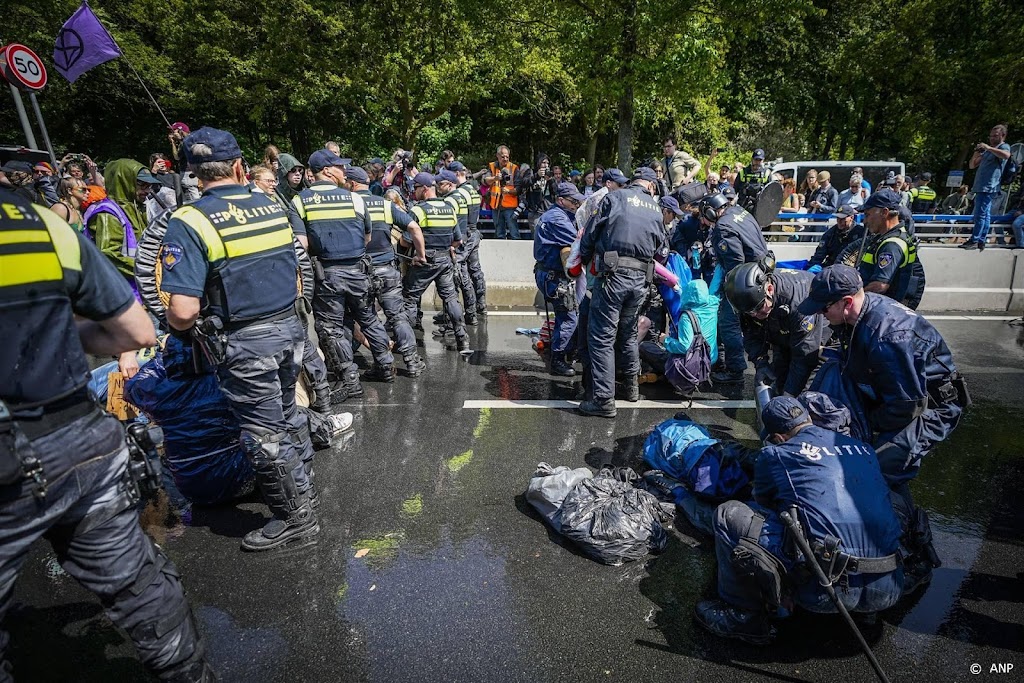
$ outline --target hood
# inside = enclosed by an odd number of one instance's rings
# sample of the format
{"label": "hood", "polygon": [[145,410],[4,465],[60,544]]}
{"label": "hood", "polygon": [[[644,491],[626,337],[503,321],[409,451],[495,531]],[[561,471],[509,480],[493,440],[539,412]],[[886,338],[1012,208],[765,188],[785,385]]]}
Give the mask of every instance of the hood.
{"label": "hood", "polygon": [[105,190],[109,198],[114,200],[125,212],[137,232],[141,232],[147,225],[144,215],[136,203],[136,179],[139,171],[145,168],[142,164],[131,159],[118,159],[108,163],[104,169]]}
{"label": "hood", "polygon": [[278,156],[279,170],[279,175],[283,177],[296,166],[301,166],[305,167],[305,164],[299,162],[297,158],[290,154],[283,153]]}
{"label": "hood", "polygon": [[688,282],[682,286],[681,305],[683,309],[694,309],[710,303],[710,296],[707,283],[701,277]]}

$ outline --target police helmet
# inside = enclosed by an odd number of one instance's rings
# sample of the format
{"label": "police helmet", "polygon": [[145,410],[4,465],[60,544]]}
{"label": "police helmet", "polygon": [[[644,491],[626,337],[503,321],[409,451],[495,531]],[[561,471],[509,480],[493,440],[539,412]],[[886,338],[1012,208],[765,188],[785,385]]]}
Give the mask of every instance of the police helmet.
{"label": "police helmet", "polygon": [[714,223],[718,220],[718,210],[725,206],[729,203],[729,199],[722,193],[712,193],[703,198],[698,206],[700,214],[707,221]]}
{"label": "police helmet", "polygon": [[734,308],[741,313],[749,313],[760,307],[767,297],[767,284],[769,280],[769,275],[759,262],[752,262],[743,264],[734,268],[728,275],[725,284],[726,296]]}

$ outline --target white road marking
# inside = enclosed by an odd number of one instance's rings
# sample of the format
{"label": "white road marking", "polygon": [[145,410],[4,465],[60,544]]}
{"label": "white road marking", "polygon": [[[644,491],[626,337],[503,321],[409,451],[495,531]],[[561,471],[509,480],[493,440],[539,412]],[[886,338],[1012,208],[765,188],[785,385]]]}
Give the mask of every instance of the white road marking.
{"label": "white road marking", "polygon": [[[1020,315],[989,315],[945,314],[935,315],[924,313],[922,315],[929,320],[949,321],[1003,322],[1022,319]],[[519,317],[544,318],[543,312],[523,311],[491,311],[486,314],[490,317]]]}
{"label": "white road marking", "polygon": [[[671,409],[678,410],[701,409],[755,409],[755,402],[751,400],[715,400],[695,401],[691,404],[681,400],[642,400],[635,403],[624,401],[616,401],[616,407],[622,409]],[[580,402],[575,400],[508,400],[495,399],[491,400],[465,400],[462,409],[479,409],[483,408],[500,409],[571,409],[577,408]]]}

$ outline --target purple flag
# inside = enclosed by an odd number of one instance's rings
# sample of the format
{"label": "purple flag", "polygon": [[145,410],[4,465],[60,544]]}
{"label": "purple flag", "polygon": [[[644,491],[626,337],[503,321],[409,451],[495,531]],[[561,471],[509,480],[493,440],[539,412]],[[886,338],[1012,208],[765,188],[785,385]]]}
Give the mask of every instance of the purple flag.
{"label": "purple flag", "polygon": [[77,11],[65,23],[55,41],[54,60],[56,68],[72,84],[77,78],[90,69],[122,55],[121,50],[88,5],[88,1],[84,1]]}

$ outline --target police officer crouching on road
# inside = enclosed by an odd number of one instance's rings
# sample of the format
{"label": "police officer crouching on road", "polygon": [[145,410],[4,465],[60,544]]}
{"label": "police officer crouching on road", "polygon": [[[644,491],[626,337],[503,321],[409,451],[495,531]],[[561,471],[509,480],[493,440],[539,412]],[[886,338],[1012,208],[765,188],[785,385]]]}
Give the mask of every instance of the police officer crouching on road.
{"label": "police officer crouching on road", "polygon": [[[156,344],[154,328],[123,277],[95,247],[52,212],[0,188],[0,333],[6,345],[0,365],[0,619],[4,618],[12,602],[13,586],[34,542],[45,535],[53,547],[64,570],[101,599],[109,619],[130,636],[146,669],[164,681],[215,681],[215,676],[204,659],[204,648],[175,567],[140,528],[136,506],[139,482],[120,422],[98,409],[87,393],[89,366],[86,354],[114,356]],[[6,659],[9,634],[0,631],[0,681],[11,681],[10,663]]]}
{"label": "police officer crouching on road", "polygon": [[[645,298],[654,273],[653,257],[663,246],[665,241],[661,210],[653,195],[657,177],[653,169],[642,167],[635,170],[631,186],[608,194],[602,201],[597,215],[588,226],[581,239],[581,257],[584,264],[596,259],[597,279],[589,312],[588,347],[592,376],[593,396],[580,404],[579,411],[585,414],[611,418],[616,415],[615,396],[616,366],[621,373],[626,401],[639,401],[638,376],[640,368],[637,335],[639,308]],[[620,355],[617,363],[616,348]]]}
{"label": "police officer crouching on road", "polygon": [[248,192],[240,149],[232,134],[206,126],[186,137],[182,144],[191,169],[204,185],[203,196],[193,204],[180,208],[170,217],[161,252],[163,271],[161,289],[171,295],[165,315],[173,333],[197,341],[207,358],[216,364],[222,391],[240,424],[242,446],[253,465],[258,486],[274,518],[261,529],[248,533],[241,542],[244,550],[259,551],[272,549],[291,541],[313,537],[321,530],[315,513],[316,495],[312,480],[312,450],[307,422],[296,409],[295,390],[306,335],[295,313],[298,267],[292,233],[284,208],[261,193]]}
{"label": "police officer crouching on road", "polygon": [[536,283],[547,304],[552,306],[555,312],[554,327],[551,338],[550,373],[555,376],[570,377],[576,374],[566,355],[574,351],[574,341],[578,318],[578,309],[575,284],[567,275],[564,268],[577,233],[575,222],[576,211],[584,201],[584,197],[572,183],[562,182],[557,187],[555,205],[544,212],[537,224],[534,237],[535,277]]}
{"label": "police officer crouching on road", "polygon": [[[773,388],[773,394],[797,397],[803,390],[820,361],[822,348],[829,342],[831,332],[828,323],[820,313],[802,315],[798,309],[807,296],[814,276],[804,271],[770,268],[760,263],[746,263],[732,270],[726,279],[725,288],[729,303],[743,314],[741,318],[744,346],[749,358],[755,364],[755,386],[765,384]],[[768,258],[773,267],[774,259]]]}
{"label": "police officer crouching on road", "polygon": [[[856,224],[854,220],[857,215],[857,210],[849,205],[844,205],[835,213],[836,224],[828,229],[821,237],[813,255],[807,262],[804,269],[814,274],[823,268],[837,263],[839,258],[843,251],[865,236],[865,229],[863,225]],[[851,264],[855,259],[855,254],[851,257]]]}
{"label": "police officer crouching on road", "polygon": [[367,248],[372,267],[371,280],[373,296],[380,305],[385,315],[387,328],[394,342],[395,351],[402,354],[408,375],[414,377],[420,375],[426,366],[416,350],[416,338],[406,312],[402,289],[402,277],[396,265],[397,257],[394,248],[395,232],[408,234],[414,246],[417,262],[424,262],[424,245],[422,233],[412,217],[389,200],[371,194],[369,190],[369,176],[363,168],[351,167],[345,172],[349,190],[362,198],[372,222],[371,238]]}
{"label": "police officer crouching on road", "polygon": [[[759,224],[751,214],[739,206],[730,205],[726,195],[713,193],[701,200],[699,211],[701,221],[711,228],[711,241],[714,254],[726,277],[735,268],[744,263],[759,262],[769,251]],[[720,306],[719,311],[719,338],[723,343],[725,351],[724,369],[712,373],[712,380],[717,383],[741,383],[746,365],[741,327],[735,309],[731,306]]]}
{"label": "police officer crouching on road", "polygon": [[331,368],[344,382],[332,388],[332,392],[341,391],[346,398],[363,396],[363,390],[353,358],[351,333],[344,323],[349,316],[360,325],[374,358],[374,367],[362,375],[362,379],[394,382],[393,358],[386,330],[376,315],[370,290],[370,264],[367,249],[372,233],[372,220],[362,197],[345,189],[345,160],[322,148],[311,155],[308,163],[317,180],[293,199],[293,203],[306,224],[311,254],[318,259],[316,291],[313,306],[317,332]]}
{"label": "police officer crouching on road", "polygon": [[915,310],[920,303],[925,289],[925,273],[918,254],[918,240],[907,232],[898,212],[900,197],[894,192],[884,188],[871,195],[860,209],[865,215],[865,223],[869,234],[858,267],[866,291],[883,294]]}
{"label": "police officer crouching on road", "polygon": [[[787,615],[795,605],[814,613],[832,613],[838,611],[805,563],[816,560],[828,576],[843,587],[836,592],[849,612],[876,613],[892,606],[901,598],[903,577],[899,559],[900,527],[873,449],[862,441],[814,426],[804,406],[793,397],[776,397],[762,411],[763,437],[769,444],[756,456],[753,489],[754,504],[728,500],[717,508],[713,525],[718,566],[718,599],[698,602],[695,612],[697,623],[716,635],[759,645],[770,644],[775,634],[770,619]],[[816,558],[808,558],[799,553],[779,515],[785,511],[797,519]]]}
{"label": "police officer crouching on road", "polygon": [[413,178],[415,202],[410,212],[423,234],[426,251],[426,263],[421,264],[413,263],[406,273],[403,283],[407,314],[411,319],[416,316],[420,299],[427,287],[434,282],[443,303],[446,316],[454,329],[458,352],[470,351],[470,342],[465,327],[462,308],[459,304],[454,282],[454,251],[461,242],[462,235],[459,229],[457,210],[453,202],[438,198],[436,194],[435,178],[431,173],[421,172]]}
{"label": "police officer crouching on road", "polygon": [[908,536],[903,540],[912,556],[907,562],[908,593],[931,580],[931,568],[938,565],[925,512],[913,506],[909,486],[926,454],[953,432],[970,401],[965,384],[941,335],[925,318],[884,295],[865,291],[859,274],[849,266],[835,264],[815,276],[807,299],[800,307],[801,314],[823,313],[842,342],[842,378],[855,405],[847,406],[866,420],[883,474],[896,495],[894,502]]}

